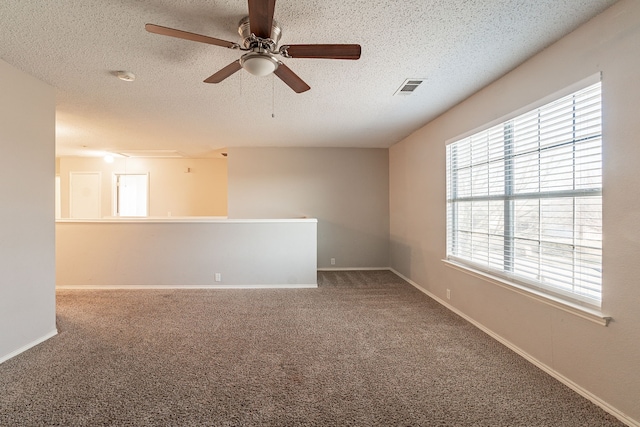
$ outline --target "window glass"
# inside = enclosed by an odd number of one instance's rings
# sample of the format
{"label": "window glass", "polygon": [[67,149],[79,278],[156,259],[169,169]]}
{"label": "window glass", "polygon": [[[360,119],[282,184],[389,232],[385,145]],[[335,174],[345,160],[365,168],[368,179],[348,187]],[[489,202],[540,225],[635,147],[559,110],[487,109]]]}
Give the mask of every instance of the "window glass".
{"label": "window glass", "polygon": [[452,260],[496,274],[518,284],[533,287],[553,295],[595,306],[601,305],[602,259],[602,183],[601,84],[597,83],[541,107],[447,145],[447,257]]}

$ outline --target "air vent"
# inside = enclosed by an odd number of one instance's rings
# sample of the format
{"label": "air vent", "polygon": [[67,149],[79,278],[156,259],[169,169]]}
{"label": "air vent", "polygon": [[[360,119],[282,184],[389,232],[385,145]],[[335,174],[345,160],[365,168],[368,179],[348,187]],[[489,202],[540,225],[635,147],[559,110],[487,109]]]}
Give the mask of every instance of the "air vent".
{"label": "air vent", "polygon": [[182,153],[175,150],[124,150],[117,153],[126,157],[137,158],[182,158],[187,157]]}
{"label": "air vent", "polygon": [[393,95],[408,95],[412,94],[425,79],[417,79],[409,79],[405,80],[398,90]]}

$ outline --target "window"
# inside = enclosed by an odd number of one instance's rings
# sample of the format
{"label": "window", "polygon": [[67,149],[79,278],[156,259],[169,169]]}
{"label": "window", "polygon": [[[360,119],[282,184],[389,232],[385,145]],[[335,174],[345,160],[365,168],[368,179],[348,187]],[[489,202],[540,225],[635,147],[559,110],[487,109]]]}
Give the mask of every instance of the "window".
{"label": "window", "polygon": [[148,174],[114,174],[114,215],[124,217],[144,217],[148,216]]}
{"label": "window", "polygon": [[572,94],[449,144],[446,151],[447,171],[447,259],[527,287],[574,302],[600,307],[602,274],[602,165],[601,86],[599,82]]}

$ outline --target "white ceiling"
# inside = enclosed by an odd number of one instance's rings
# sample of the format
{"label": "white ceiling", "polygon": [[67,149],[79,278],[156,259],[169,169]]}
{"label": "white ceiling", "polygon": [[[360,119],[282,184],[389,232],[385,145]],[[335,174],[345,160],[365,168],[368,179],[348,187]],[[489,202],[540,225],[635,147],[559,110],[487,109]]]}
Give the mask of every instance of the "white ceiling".
{"label": "white ceiling", "polygon": [[[210,157],[225,146],[389,147],[464,99],[501,76],[615,2],[615,0],[277,0],[275,18],[283,29],[281,43],[361,43],[362,57],[357,61],[304,59],[283,59],[312,89],[299,95],[274,76],[255,77],[242,70],[219,84],[205,84],[202,80],[240,57],[240,51],[147,33],[143,25],[151,23],[238,42],[237,22],[248,13],[246,0],[1,0],[0,5],[0,58],[57,88],[57,155],[90,155],[105,151],[134,150],[177,150],[191,157]],[[407,77],[427,79],[411,96],[392,96]],[[113,75],[116,70],[131,70],[137,77],[133,83],[122,82]]]}

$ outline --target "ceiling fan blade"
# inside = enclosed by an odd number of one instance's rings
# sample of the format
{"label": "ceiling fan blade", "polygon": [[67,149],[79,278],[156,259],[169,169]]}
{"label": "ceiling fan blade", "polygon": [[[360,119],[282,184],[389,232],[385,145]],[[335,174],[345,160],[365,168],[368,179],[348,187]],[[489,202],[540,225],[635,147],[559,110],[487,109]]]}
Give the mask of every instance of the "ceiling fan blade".
{"label": "ceiling fan blade", "polygon": [[228,65],[211,76],[203,81],[206,83],[220,83],[225,79],[241,69],[240,60],[237,60],[232,63]]}
{"label": "ceiling fan blade", "polygon": [[301,93],[306,91],[311,88],[298,76],[292,70],[282,63],[279,63],[278,68],[273,73],[282,80],[286,84],[297,93]]}
{"label": "ceiling fan blade", "polygon": [[285,56],[293,58],[307,58],[330,59],[345,59],[356,60],[360,58],[361,52],[361,46],[357,44],[299,44],[297,45],[287,45],[282,47],[281,50],[285,52]]}
{"label": "ceiling fan blade", "polygon": [[237,48],[239,44],[215,38],[206,36],[184,31],[161,26],[152,24],[146,24],[145,27],[146,31],[157,34],[179,38],[199,42],[220,46],[230,48]]}
{"label": "ceiling fan blade", "polygon": [[275,0],[248,0],[249,17],[250,31],[257,37],[265,39],[270,38],[272,29],[274,11],[275,9]]}

